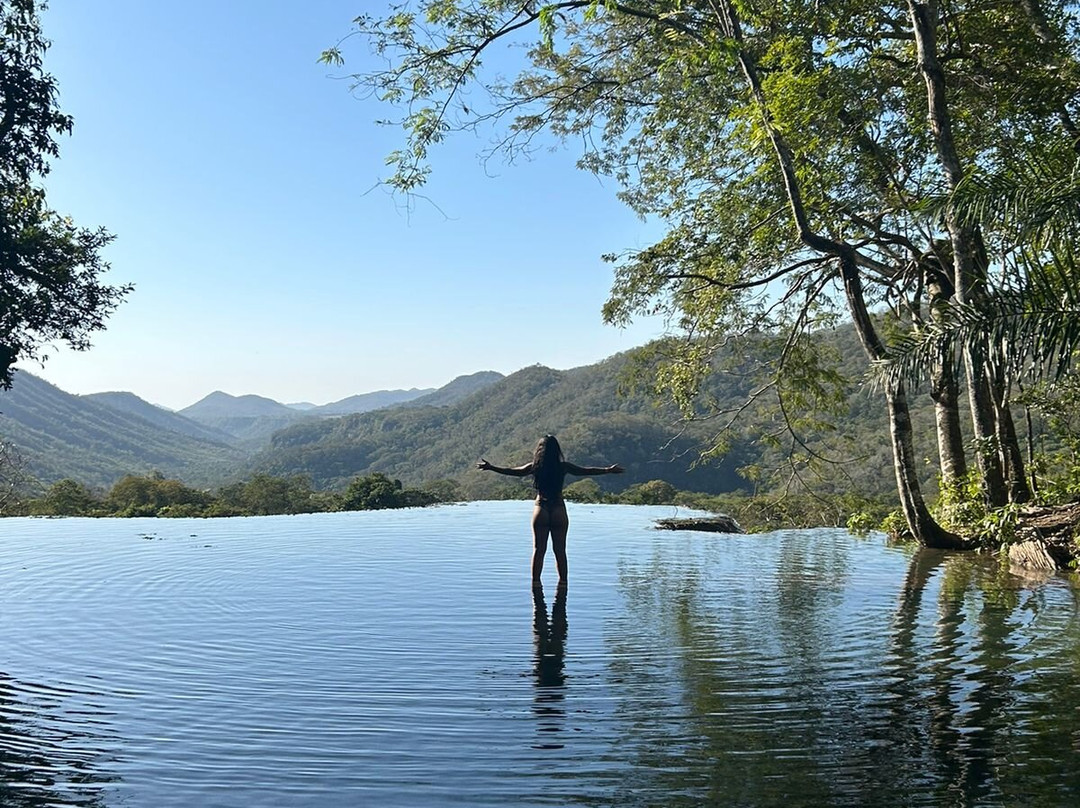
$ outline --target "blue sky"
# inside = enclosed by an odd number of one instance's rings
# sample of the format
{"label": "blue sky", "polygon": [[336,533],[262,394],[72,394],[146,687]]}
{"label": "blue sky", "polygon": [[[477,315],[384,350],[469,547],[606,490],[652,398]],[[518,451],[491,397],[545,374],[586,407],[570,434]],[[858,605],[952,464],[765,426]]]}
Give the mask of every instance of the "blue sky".
{"label": "blue sky", "polygon": [[[45,364],[21,365],[73,394],[127,389],[154,403],[180,409],[214,390],[323,403],[378,389],[440,386],[458,375],[491,369],[509,373],[536,362],[560,369],[588,364],[648,341],[662,331],[659,322],[641,322],[623,331],[601,324],[600,311],[613,277],[601,254],[647,245],[658,234],[615,200],[615,184],[578,171],[572,149],[544,152],[530,163],[482,165],[478,157],[488,140],[460,135],[433,154],[433,178],[413,210],[378,186],[386,154],[402,143],[400,130],[377,126],[390,110],[351,96],[342,72],[317,64],[319,52],[349,32],[352,17],[382,8],[382,0],[194,1],[180,5],[134,0],[52,0],[42,24],[53,44],[45,63],[59,83],[61,107],[76,121],[46,182],[52,206],[84,226],[104,225],[118,237],[108,250],[112,282],[137,285],[87,353],[54,348]],[[367,61],[362,41],[353,39],[346,51],[348,70],[361,71]]]}

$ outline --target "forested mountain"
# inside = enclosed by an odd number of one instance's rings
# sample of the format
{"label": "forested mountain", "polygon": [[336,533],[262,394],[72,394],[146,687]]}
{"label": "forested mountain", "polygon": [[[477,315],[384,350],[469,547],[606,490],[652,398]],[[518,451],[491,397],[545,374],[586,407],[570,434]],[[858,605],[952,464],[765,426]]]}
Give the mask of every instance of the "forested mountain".
{"label": "forested mountain", "polygon": [[[78,396],[70,394],[27,372],[19,372],[13,390],[0,393],[0,440],[15,446],[29,476],[46,485],[68,476],[91,486],[106,487],[127,474],[141,474],[156,470],[197,486],[216,486],[235,478],[249,468],[245,458],[265,445],[273,432],[300,419],[322,420],[328,417],[292,409],[260,396],[232,396],[218,391],[177,414],[149,403],[130,392],[108,392]],[[458,378],[434,391],[416,390],[436,402],[452,402],[502,376],[486,371]],[[369,394],[369,404],[393,398],[394,390]],[[236,434],[214,427],[215,422],[227,424]],[[203,423],[182,413],[194,413]]]}
{"label": "forested mountain", "polygon": [[385,390],[351,396],[336,402],[310,408],[307,412],[322,416],[334,416],[360,413],[405,403],[435,392],[434,388],[421,389],[417,388],[406,390]]}
{"label": "forested mountain", "polygon": [[252,394],[236,396],[220,391],[214,391],[195,403],[178,411],[184,416],[202,422],[212,419],[264,416],[287,416],[296,414],[291,408],[272,399]]}
{"label": "forested mountain", "polygon": [[133,412],[125,412],[89,398],[69,394],[24,371],[19,371],[11,390],[0,392],[0,438],[15,445],[25,465],[24,471],[42,483],[50,483],[67,476],[93,486],[108,486],[127,473],[144,474],[155,470],[169,476],[179,476],[194,485],[209,485],[219,480],[243,459],[243,453],[225,443],[192,436],[152,422]]}
{"label": "forested mountain", "polygon": [[[269,447],[256,456],[252,469],[277,474],[306,474],[317,487],[341,487],[352,475],[379,471],[413,486],[450,479],[463,494],[475,497],[501,495],[522,485],[517,481],[472,469],[481,456],[501,466],[527,462],[538,437],[548,432],[558,435],[569,459],[580,464],[601,465],[618,462],[628,469],[624,475],[595,478],[602,487],[613,490],[657,478],[682,489],[709,492],[772,488],[795,480],[788,463],[792,457],[818,456],[817,469],[800,468],[801,481],[824,491],[890,495],[895,487],[884,406],[880,397],[865,380],[866,362],[851,327],[821,332],[817,339],[835,353],[840,372],[851,381],[838,412],[811,426],[802,420],[805,413],[788,413],[798,437],[792,437],[777,412],[761,415],[752,405],[726,434],[730,445],[720,457],[695,465],[701,448],[709,444],[733,412],[747,402],[756,385],[740,367],[721,370],[733,358],[721,356],[717,371],[707,380],[707,394],[728,416],[689,424],[642,393],[619,394],[631,354],[619,355],[594,365],[563,371],[536,366],[521,370],[448,407],[423,407],[421,399],[401,407],[325,421],[300,423],[274,435]],[[912,414],[920,440],[915,449],[930,461],[935,457],[932,405],[927,395],[913,394]],[[933,482],[933,463],[926,463],[926,483]],[[741,467],[753,467],[746,478],[738,473]]]}
{"label": "forested mountain", "polygon": [[249,449],[256,449],[265,443],[274,432],[306,418],[316,417],[311,412],[294,409],[268,398],[255,395],[234,396],[220,391],[215,391],[197,402],[179,411],[183,415],[209,428],[227,433],[237,442]]}
{"label": "forested mountain", "polygon": [[[259,397],[209,396],[195,410],[209,420],[234,411],[233,429],[244,421],[263,430],[262,437],[214,439],[214,428],[155,407],[128,393],[71,396],[29,374],[21,373],[13,390],[0,395],[0,437],[18,446],[36,476],[47,483],[68,476],[93,485],[107,485],[126,474],[157,470],[197,486],[215,486],[256,472],[309,475],[316,488],[341,489],[355,476],[379,471],[414,486],[449,480],[451,489],[465,496],[500,496],[523,491],[521,481],[473,470],[480,456],[503,466],[527,462],[538,438],[548,432],[558,435],[570,460],[587,465],[623,464],[626,474],[595,478],[609,491],[652,480],[666,480],[680,489],[709,492],[770,488],[778,484],[768,471],[782,470],[781,480],[792,479],[787,464],[790,455],[811,452],[837,462],[824,464],[824,477],[803,472],[805,481],[821,490],[890,493],[894,485],[883,404],[861,379],[866,365],[851,328],[822,332],[818,340],[835,348],[843,375],[851,380],[844,409],[819,430],[798,421],[804,413],[792,413],[799,437],[793,440],[775,413],[765,415],[763,439],[760,414],[749,410],[729,433],[730,446],[718,459],[691,467],[727,417],[686,425],[670,407],[658,407],[645,393],[619,394],[633,351],[593,365],[562,371],[533,365],[507,377],[489,371],[460,377],[434,393],[394,407],[340,417],[317,417]],[[707,383],[707,393],[721,409],[733,411],[746,402],[755,382],[740,368],[724,367],[724,357]],[[927,395],[912,394],[918,452],[931,461],[935,455],[932,406]],[[270,436],[270,424],[284,412],[284,428]],[[927,481],[932,479],[934,463],[926,463]],[[755,470],[745,477],[738,472],[746,466]]]}
{"label": "forested mountain", "polygon": [[408,407],[431,406],[450,406],[504,378],[503,374],[493,371],[482,371],[472,374],[460,376],[440,388],[425,395],[412,400],[404,405]]}
{"label": "forested mountain", "polygon": [[271,399],[255,395],[233,396],[218,390],[179,412],[183,415],[213,430],[226,433],[249,450],[261,449],[274,433],[304,420],[362,413],[397,406],[447,406],[503,377],[490,370],[456,378],[441,388],[414,388],[407,390],[384,390],[355,395],[329,404],[305,407],[285,405]]}
{"label": "forested mountain", "polygon": [[129,392],[104,392],[79,396],[84,400],[93,401],[124,413],[138,416],[163,429],[187,435],[196,438],[213,442],[231,444],[234,438],[226,432],[206,427],[187,417],[152,404]]}
{"label": "forested mountain", "polygon": [[559,435],[569,459],[584,465],[622,464],[628,470],[624,475],[595,478],[604,486],[614,489],[653,479],[665,479],[682,488],[722,491],[745,486],[735,471],[747,457],[742,446],[720,463],[690,471],[689,466],[696,456],[696,438],[683,429],[672,412],[656,409],[651,401],[640,395],[621,397],[615,394],[628,357],[621,355],[593,365],[562,372],[539,366],[523,369],[448,407],[400,407],[326,421],[301,423],[274,435],[270,447],[255,458],[254,469],[277,474],[308,474],[319,487],[338,487],[355,474],[381,471],[410,485],[452,478],[471,496],[494,495],[519,482],[471,470],[481,455],[498,464],[526,463],[539,436],[549,432]]}
{"label": "forested mountain", "polygon": [[308,412],[286,408],[286,413],[260,415],[212,416],[193,415],[189,417],[209,428],[230,434],[233,442],[249,451],[257,450],[264,445],[274,433],[297,422],[318,417]]}

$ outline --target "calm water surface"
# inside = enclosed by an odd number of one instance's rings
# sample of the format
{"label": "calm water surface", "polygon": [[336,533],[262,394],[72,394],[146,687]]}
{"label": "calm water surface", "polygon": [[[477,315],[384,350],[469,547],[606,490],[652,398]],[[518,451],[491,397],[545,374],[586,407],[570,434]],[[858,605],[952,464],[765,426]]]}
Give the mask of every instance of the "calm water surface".
{"label": "calm water surface", "polygon": [[826,529],[736,537],[655,531],[651,523],[674,509],[571,505],[570,592],[558,596],[550,558],[546,596],[534,597],[528,581],[530,503],[513,501],[405,511],[215,520],[0,520],[0,806],[775,805],[1080,805],[1080,631],[1077,591],[1067,577],[1019,578],[987,559],[921,552]]}

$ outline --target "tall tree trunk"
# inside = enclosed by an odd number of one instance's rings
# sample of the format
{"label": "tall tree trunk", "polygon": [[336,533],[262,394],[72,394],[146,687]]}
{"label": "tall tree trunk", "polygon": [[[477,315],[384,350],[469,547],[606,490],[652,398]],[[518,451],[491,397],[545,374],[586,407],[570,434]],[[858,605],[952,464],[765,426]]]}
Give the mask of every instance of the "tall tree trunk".
{"label": "tall tree trunk", "polygon": [[[886,351],[875,330],[865,302],[855,250],[850,244],[820,235],[810,227],[794,165],[794,156],[787,141],[774,125],[754,60],[745,48],[738,12],[730,0],[715,6],[726,35],[739,46],[737,59],[762,118],[762,123],[772,145],[782,177],[792,216],[802,242],[815,251],[838,258],[849,310],[867,356],[872,359],[885,359]],[[908,527],[914,537],[928,547],[958,549],[964,547],[962,539],[941,527],[929,512],[921,493],[913,447],[910,417],[903,385],[889,387],[886,396],[898,491]]]}
{"label": "tall tree trunk", "polygon": [[1007,402],[999,411],[998,416],[1000,438],[1005,448],[1004,457],[1008,477],[1009,491],[1009,500],[1013,503],[1025,503],[1030,501],[1033,497],[1028,481],[1025,465],[1010,407]]}
{"label": "tall tree trunk", "polygon": [[995,419],[998,443],[1001,455],[1001,461],[1005,470],[1009,502],[1014,503],[1022,503],[1030,501],[1032,497],[1026,476],[1025,466],[1008,400],[1008,387],[1003,378],[1003,374],[999,373],[990,381],[995,394]]}
{"label": "tall tree trunk", "polygon": [[[1035,465],[1035,437],[1033,420],[1029,406],[1025,404],[1024,409],[1025,441],[1026,447],[1028,482],[1028,489],[1033,498],[1037,498],[1039,489]],[[1022,383],[1017,379],[1017,385],[1022,396],[1024,392]]]}
{"label": "tall tree trunk", "polygon": [[[960,537],[944,529],[931,515],[922,495],[918,474],[918,464],[913,445],[913,434],[907,397],[903,382],[886,382],[886,398],[897,488],[906,522],[913,536],[926,547],[948,549],[960,549],[966,546]],[[840,256],[841,270],[848,306],[865,352],[871,361],[885,358],[887,353],[877,334],[866,306],[861,284],[861,279],[852,253]]]}
{"label": "tall tree trunk", "polygon": [[970,346],[964,350],[965,370],[976,443],[976,457],[982,478],[983,495],[987,505],[991,507],[1002,507],[1008,500],[1003,469],[1000,458],[996,424],[994,400],[984,374],[980,370],[985,364],[983,352]]}
{"label": "tall tree trunk", "polygon": [[[909,0],[908,4],[918,55],[919,68],[927,88],[928,115],[939,159],[949,189],[954,191],[964,176],[953,137],[946,99],[945,75],[937,54],[936,24],[938,15],[936,1],[919,2]],[[982,478],[984,496],[989,507],[1003,506],[1008,500],[1004,477],[998,451],[993,396],[985,373],[986,360],[985,352],[979,345],[967,345],[964,349],[965,372],[977,448],[977,459]],[[983,293],[983,271],[977,259],[978,244],[975,228],[961,221],[950,204],[946,210],[945,220],[953,250],[955,290],[957,302],[977,305]]]}
{"label": "tall tree trunk", "polygon": [[939,467],[943,486],[954,486],[960,483],[967,474],[967,466],[959,415],[959,387],[950,357],[941,357],[932,374],[930,395],[935,405],[935,416],[939,454]]}
{"label": "tall tree trunk", "polygon": [[931,515],[922,495],[913,445],[913,434],[905,389],[902,382],[889,382],[886,397],[897,487],[905,519],[912,533],[924,546],[932,548],[961,549],[964,545],[960,538],[941,527]]}
{"label": "tall tree trunk", "polygon": [[[954,368],[954,358],[951,351],[943,350],[931,372],[930,395],[935,404],[935,415],[939,454],[939,466],[943,488],[955,486],[968,474],[959,413],[959,387]],[[954,289],[950,275],[943,268],[950,264],[940,256],[930,253],[920,261],[925,287],[928,293],[930,317],[939,323],[953,295]]]}

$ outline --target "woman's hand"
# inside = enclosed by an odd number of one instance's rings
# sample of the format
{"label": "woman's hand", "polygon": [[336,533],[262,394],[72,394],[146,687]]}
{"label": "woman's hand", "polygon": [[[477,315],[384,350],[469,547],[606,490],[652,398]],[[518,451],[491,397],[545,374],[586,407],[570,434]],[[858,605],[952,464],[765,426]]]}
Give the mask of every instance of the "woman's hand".
{"label": "woman's hand", "polygon": [[482,458],[476,465],[477,470],[492,470],[493,466],[489,462]]}
{"label": "woman's hand", "polygon": [[612,465],[607,467],[606,470],[607,473],[623,473],[625,469],[617,464]]}

